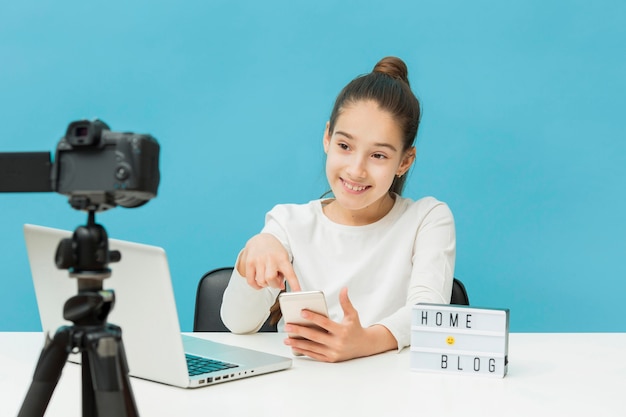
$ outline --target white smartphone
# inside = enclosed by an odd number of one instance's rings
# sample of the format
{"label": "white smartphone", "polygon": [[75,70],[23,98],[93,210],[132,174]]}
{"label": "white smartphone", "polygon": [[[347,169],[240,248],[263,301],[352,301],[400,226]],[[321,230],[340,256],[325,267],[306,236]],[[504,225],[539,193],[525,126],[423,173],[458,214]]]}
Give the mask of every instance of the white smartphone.
{"label": "white smartphone", "polygon": [[[290,323],[312,327],[315,327],[315,325],[301,316],[301,311],[305,309],[328,317],[327,307],[324,295],[322,291],[306,291],[304,292],[287,292],[279,294],[279,302],[281,310],[285,323]],[[300,336],[293,334],[289,334],[290,337],[299,338]],[[299,356],[300,354],[293,352]]]}

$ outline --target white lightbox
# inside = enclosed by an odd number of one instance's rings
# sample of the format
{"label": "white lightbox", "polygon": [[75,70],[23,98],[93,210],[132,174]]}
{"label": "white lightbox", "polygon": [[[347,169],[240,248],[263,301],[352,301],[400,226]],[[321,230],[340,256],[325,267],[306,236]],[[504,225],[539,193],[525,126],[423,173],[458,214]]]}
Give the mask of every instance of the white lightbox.
{"label": "white lightbox", "polygon": [[503,377],[507,374],[508,358],[509,309],[476,308],[467,306],[425,303],[413,305],[411,323],[411,370],[427,372],[466,374],[497,377]]}

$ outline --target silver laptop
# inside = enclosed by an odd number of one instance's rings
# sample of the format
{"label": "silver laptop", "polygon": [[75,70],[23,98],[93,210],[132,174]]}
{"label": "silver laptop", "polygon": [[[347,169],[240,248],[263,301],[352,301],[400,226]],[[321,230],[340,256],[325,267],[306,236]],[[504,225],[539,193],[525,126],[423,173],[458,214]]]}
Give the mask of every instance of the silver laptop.
{"label": "silver laptop", "polygon": [[[114,239],[109,239],[110,250],[119,250],[122,255],[122,261],[108,264],[113,274],[102,282],[104,289],[112,288],[115,292],[116,301],[107,321],[122,328],[122,338],[131,376],[185,388],[195,388],[286,369],[292,365],[292,359],[219,343],[181,334],[166,254],[162,248]],[[53,335],[60,326],[73,324],[63,319],[63,306],[66,300],[77,294],[77,278],[70,278],[67,270],[58,270],[55,264],[55,253],[61,239],[71,237],[72,232],[27,224],[23,228],[43,331]],[[187,365],[188,355],[219,361],[234,366],[226,369],[191,375]],[[80,355],[71,354],[69,361],[80,362]]]}

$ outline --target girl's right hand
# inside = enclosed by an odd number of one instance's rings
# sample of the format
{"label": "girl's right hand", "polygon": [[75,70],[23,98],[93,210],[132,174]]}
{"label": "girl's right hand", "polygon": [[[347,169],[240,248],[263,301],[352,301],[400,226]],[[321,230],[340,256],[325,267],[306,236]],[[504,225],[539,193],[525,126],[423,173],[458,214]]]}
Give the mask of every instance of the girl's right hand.
{"label": "girl's right hand", "polygon": [[252,287],[256,289],[260,289],[266,287],[285,289],[285,280],[289,284],[291,291],[301,291],[300,286],[291,262],[289,260],[289,254],[277,238],[272,235],[262,233],[251,238],[246,244],[239,257],[236,267],[240,275],[246,278],[247,283]]}

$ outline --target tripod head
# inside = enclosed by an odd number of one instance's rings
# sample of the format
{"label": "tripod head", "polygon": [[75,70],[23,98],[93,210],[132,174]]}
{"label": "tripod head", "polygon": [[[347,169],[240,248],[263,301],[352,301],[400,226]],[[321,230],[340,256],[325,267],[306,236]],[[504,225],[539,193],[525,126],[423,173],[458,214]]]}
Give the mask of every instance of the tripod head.
{"label": "tripod head", "polygon": [[121,260],[121,255],[119,251],[109,251],[108,235],[104,227],[95,223],[95,210],[89,210],[87,225],[76,228],[73,234],[72,238],[63,239],[59,244],[55,257],[56,266],[60,269],[68,269],[71,277],[79,278],[79,286],[81,280],[94,281],[100,282],[111,276],[111,269],[107,267],[110,262],[117,262]]}
{"label": "tripod head", "polygon": [[78,294],[72,297],[65,303],[63,315],[65,319],[73,322],[78,325],[103,325],[115,302],[115,296],[112,290],[103,290],[103,280],[111,276],[111,269],[107,266],[111,262],[117,262],[121,260],[121,252],[109,250],[108,235],[104,227],[95,223],[95,210],[89,210],[87,225],[76,227],[72,237],[61,240],[57,248],[55,259],[56,264],[59,269],[68,269],[70,277],[77,278],[78,282]]}

